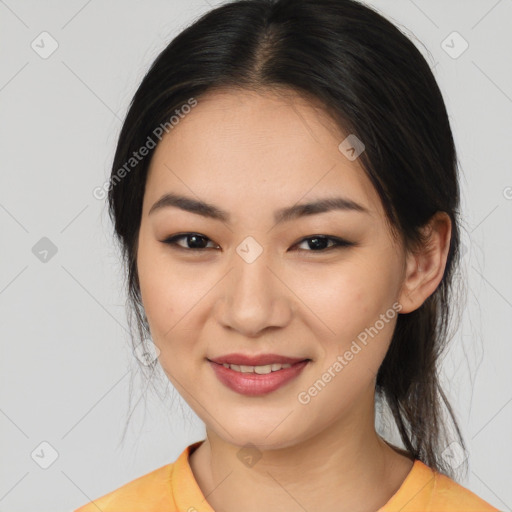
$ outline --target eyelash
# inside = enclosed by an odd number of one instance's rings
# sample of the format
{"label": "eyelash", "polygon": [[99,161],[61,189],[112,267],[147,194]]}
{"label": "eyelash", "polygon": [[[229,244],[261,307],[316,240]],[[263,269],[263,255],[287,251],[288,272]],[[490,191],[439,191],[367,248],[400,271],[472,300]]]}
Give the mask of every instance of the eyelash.
{"label": "eyelash", "polygon": [[[318,250],[309,250],[301,249],[301,251],[316,253],[325,253],[333,249],[340,249],[357,245],[353,242],[350,242],[341,238],[324,235],[312,235],[302,239],[293,246],[299,245],[308,240],[317,239],[325,240],[334,242],[334,244],[326,248]],[[187,238],[191,236],[195,236],[211,241],[209,238],[198,233],[183,233],[181,234],[175,235],[164,240],[161,242],[174,247],[174,248],[188,252],[197,252],[195,253],[203,252],[209,248],[189,248],[183,247],[177,244],[177,241],[183,238]]]}

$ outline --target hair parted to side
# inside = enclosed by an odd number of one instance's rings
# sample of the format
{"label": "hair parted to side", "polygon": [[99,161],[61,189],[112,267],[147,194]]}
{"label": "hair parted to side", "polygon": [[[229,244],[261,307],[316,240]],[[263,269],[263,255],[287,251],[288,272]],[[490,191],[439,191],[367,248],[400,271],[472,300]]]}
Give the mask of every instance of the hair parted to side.
{"label": "hair parted to side", "polygon": [[123,124],[114,158],[108,199],[111,216],[127,270],[128,310],[135,318],[138,332],[133,340],[134,346],[150,335],[141,299],[136,262],[137,246],[146,178],[154,148],[120,180],[112,181],[117,172],[148,139],[158,126],[162,126],[184,105],[216,89],[293,90],[321,104],[346,134],[354,134],[365,144],[365,150],[358,158],[379,195],[391,230],[411,250],[422,241],[421,229],[436,211],[446,211],[452,222],[450,246],[443,278],[435,292],[416,310],[407,314],[399,314],[390,347],[377,375],[376,396],[384,400],[391,411],[405,448],[417,459],[451,477],[455,473],[441,453],[451,441],[457,441],[465,451],[465,445],[452,409],[439,381],[440,357],[448,342],[454,290],[453,276],[458,265],[460,236],[459,215],[459,191],[456,150],[443,97],[427,62],[412,42],[393,24],[371,8],[353,0],[234,0],[209,11],[175,37],[154,61],[135,94]]}

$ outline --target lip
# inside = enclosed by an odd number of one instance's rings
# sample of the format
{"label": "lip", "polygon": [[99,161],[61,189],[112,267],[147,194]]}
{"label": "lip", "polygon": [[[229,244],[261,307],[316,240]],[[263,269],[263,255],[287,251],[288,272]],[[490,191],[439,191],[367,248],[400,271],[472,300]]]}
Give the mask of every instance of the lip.
{"label": "lip", "polygon": [[[233,391],[248,396],[257,396],[266,394],[276,390],[298,377],[311,360],[300,360],[300,359],[287,368],[266,374],[246,373],[239,372],[225,367],[221,364],[209,360],[209,363],[220,382]],[[272,362],[278,362],[275,358]]]}
{"label": "lip", "polygon": [[307,358],[296,358],[288,357],[276,354],[271,354],[249,355],[237,353],[233,353],[213,358],[207,360],[221,365],[225,363],[230,364],[252,366],[261,366],[274,363],[287,364],[294,364],[309,359]]}

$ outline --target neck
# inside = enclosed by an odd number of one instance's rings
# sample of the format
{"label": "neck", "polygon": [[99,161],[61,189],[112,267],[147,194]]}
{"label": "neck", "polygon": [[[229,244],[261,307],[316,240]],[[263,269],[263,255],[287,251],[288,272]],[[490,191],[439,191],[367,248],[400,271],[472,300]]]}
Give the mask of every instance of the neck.
{"label": "neck", "polygon": [[207,440],[190,456],[190,464],[199,486],[213,509],[228,512],[243,510],[247,512],[266,510],[316,510],[344,512],[373,512],[385,504],[397,490],[412,467],[412,460],[399,453],[377,435],[374,426],[374,411],[373,407],[364,409],[366,414],[351,417],[351,421],[347,420],[333,422],[328,428],[299,443],[277,449],[256,452],[259,458],[255,464],[243,463],[238,456],[241,448],[228,442],[211,431],[207,429]]}

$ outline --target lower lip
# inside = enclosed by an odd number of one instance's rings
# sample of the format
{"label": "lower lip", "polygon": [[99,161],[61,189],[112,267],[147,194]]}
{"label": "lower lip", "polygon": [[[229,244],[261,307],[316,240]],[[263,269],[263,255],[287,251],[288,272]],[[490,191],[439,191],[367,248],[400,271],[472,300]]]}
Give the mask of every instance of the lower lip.
{"label": "lower lip", "polygon": [[302,371],[309,361],[305,360],[294,364],[290,367],[266,374],[244,373],[227,368],[220,364],[209,361],[218,379],[225,385],[232,390],[243,395],[254,396],[262,395],[276,390],[298,376]]}

